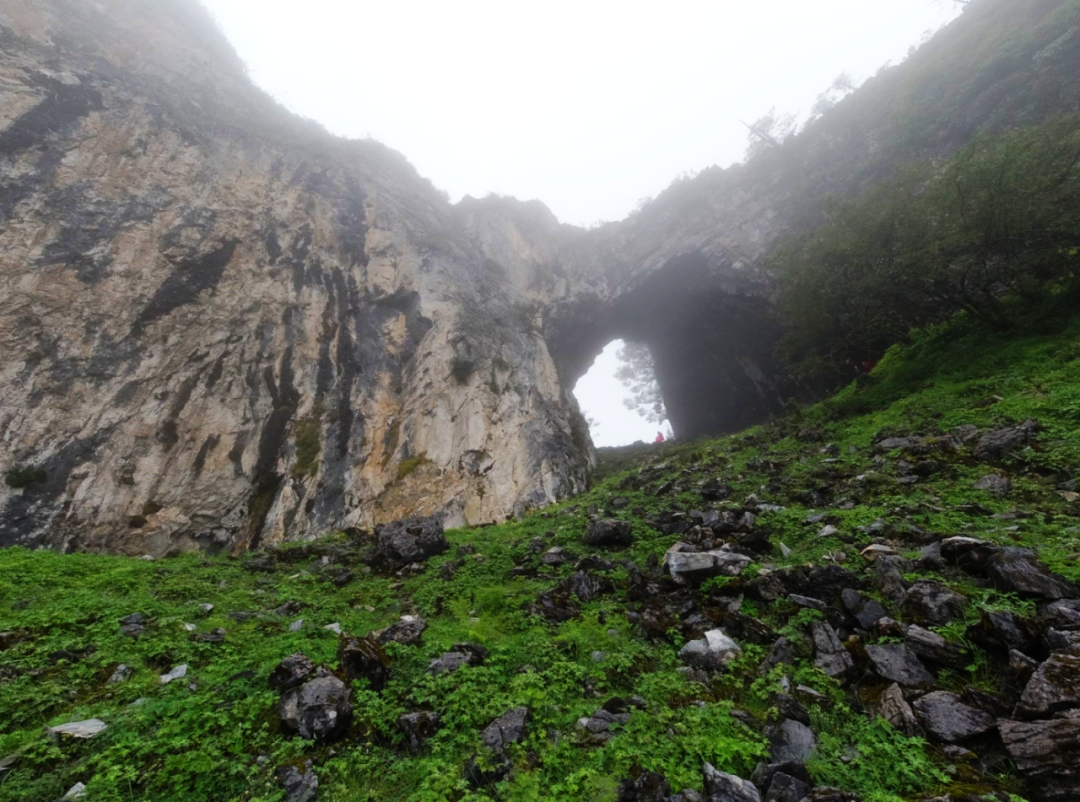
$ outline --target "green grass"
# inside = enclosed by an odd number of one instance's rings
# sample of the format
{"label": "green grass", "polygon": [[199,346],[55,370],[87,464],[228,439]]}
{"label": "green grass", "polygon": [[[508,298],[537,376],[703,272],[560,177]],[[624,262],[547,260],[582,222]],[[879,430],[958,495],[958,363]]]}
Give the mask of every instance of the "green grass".
{"label": "green grass", "polygon": [[[159,560],[10,549],[0,552],[0,618],[6,646],[0,653],[0,757],[17,756],[0,779],[0,801],[57,799],[77,782],[87,783],[89,801],[282,800],[273,771],[285,763],[313,759],[323,802],[374,800],[614,800],[618,782],[639,768],[664,773],[675,788],[700,788],[703,761],[746,778],[767,749],[763,731],[783,669],[759,676],[766,648],[745,642],[743,658],[707,688],[677,674],[680,632],[649,638],[627,618],[628,571],[621,567],[609,575],[617,591],[583,606],[580,617],[555,627],[528,614],[527,606],[573,568],[512,572],[515,566],[538,566],[530,540],[587,555],[582,539],[593,511],[633,522],[635,544],[620,555],[643,567],[678,539],[655,528],[657,514],[706,508],[698,486],[716,476],[729,482],[735,507],[749,494],[784,508],[760,514],[774,549],[739,577],[706,583],[702,598],[736,591],[762,569],[820,562],[827,553],[844,550],[851,570],[864,570],[857,548],[871,538],[858,530],[875,522],[1032,546],[1052,569],[1080,582],[1080,512],[1056,487],[1080,474],[1080,320],[1057,321],[1054,328],[993,335],[961,322],[922,334],[887,354],[873,375],[822,403],[731,437],[664,446],[662,471],[646,473],[620,453],[608,453],[607,474],[588,494],[502,525],[449,532],[450,552],[430,560],[422,574],[401,579],[370,574],[358,561],[360,547],[340,535],[285,548],[270,573],[246,570],[246,559],[192,555]],[[804,642],[801,660],[786,674],[826,695],[811,711],[821,747],[810,767],[817,781],[861,792],[872,802],[929,797],[954,789],[1026,793],[1017,777],[954,777],[943,755],[866,717],[845,690],[813,668]],[[380,694],[353,683],[354,722],[343,741],[319,746],[280,734],[268,673],[281,658],[298,651],[334,667],[337,637],[323,626],[333,623],[358,636],[392,623],[405,613],[422,614],[430,624],[419,647],[391,646],[392,679]],[[876,454],[872,444],[883,435],[912,433],[941,438],[963,423],[987,428],[1031,418],[1045,427],[1035,442],[993,469],[1011,474],[1014,493],[1001,500],[971,487],[989,469],[963,448],[933,454],[943,469],[911,486],[894,481],[900,454]],[[944,569],[934,574],[969,597],[964,619],[941,631],[972,650],[972,666],[941,678],[954,688],[970,683],[991,690],[1002,674],[992,658],[964,640],[982,608],[1031,612],[1031,604]],[[469,789],[461,775],[489,721],[518,704],[533,711],[528,739],[510,751],[515,771],[496,788]],[[649,703],[604,747],[579,744],[574,724],[611,697],[639,694]],[[801,643],[816,612],[746,599],[741,612]],[[439,711],[444,724],[421,755],[408,755],[396,717],[419,708]],[[429,661],[462,640],[489,648],[486,664],[434,678],[425,671]],[[102,718],[109,729],[88,741],[50,740],[42,728],[91,717]],[[340,589],[323,576],[322,555],[351,565],[355,578]],[[138,641],[119,634],[119,619],[138,611],[154,620]],[[805,517],[826,510],[840,532],[824,541]],[[997,514],[1019,508],[1033,517],[1009,521],[956,509],[974,502]],[[185,622],[201,633],[224,627],[224,644],[194,642]],[[187,662],[188,678],[163,686],[157,676]],[[302,603],[302,612],[284,617],[270,612],[288,600]],[[120,662],[135,670],[128,682],[107,683]],[[819,451],[828,442],[841,447],[835,463]],[[259,613],[245,622],[227,617],[231,611]],[[915,554],[917,538],[902,548]]]}

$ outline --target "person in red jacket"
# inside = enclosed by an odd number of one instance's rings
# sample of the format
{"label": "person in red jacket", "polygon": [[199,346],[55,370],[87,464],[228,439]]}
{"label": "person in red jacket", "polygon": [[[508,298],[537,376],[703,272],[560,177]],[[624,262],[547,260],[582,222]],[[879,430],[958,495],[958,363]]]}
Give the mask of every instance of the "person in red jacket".
{"label": "person in red jacket", "polygon": [[665,438],[662,432],[658,431],[654,442],[659,444],[665,442]]}

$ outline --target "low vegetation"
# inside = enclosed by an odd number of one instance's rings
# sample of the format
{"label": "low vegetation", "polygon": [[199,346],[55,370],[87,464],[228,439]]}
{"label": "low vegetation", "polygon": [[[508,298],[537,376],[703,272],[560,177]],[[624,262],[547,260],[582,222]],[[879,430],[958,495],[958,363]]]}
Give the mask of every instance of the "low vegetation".
{"label": "low vegetation", "polygon": [[[322,802],[373,800],[616,800],[622,782],[652,771],[666,777],[673,790],[702,787],[702,764],[747,778],[769,754],[768,723],[777,721],[777,693],[800,685],[818,747],[806,766],[813,781],[857,792],[865,802],[903,802],[952,793],[954,799],[1032,799],[1023,777],[1010,762],[962,763],[920,736],[905,735],[872,714],[881,686],[871,679],[832,680],[815,663],[807,629],[842,611],[831,603],[826,614],[756,592],[765,573],[781,577],[806,565],[844,567],[871,597],[890,603],[874,585],[874,565],[859,554],[870,541],[890,545],[905,560],[905,581],[940,580],[963,595],[962,616],[936,631],[968,650],[969,660],[936,677],[946,688],[1001,693],[1008,682],[1007,660],[967,637],[984,610],[1007,609],[1032,617],[1035,601],[974,580],[953,567],[922,559],[921,547],[958,532],[994,544],[1029,546],[1066,581],[1080,582],[1080,509],[1074,481],[1080,473],[1080,320],[1060,318],[1052,330],[1025,329],[1007,336],[965,320],[925,331],[887,354],[876,371],[820,405],[731,437],[641,450],[580,497],[502,525],[446,532],[450,549],[412,569],[389,573],[364,561],[371,536],[354,531],[241,557],[190,555],[155,560],[7,549],[0,561],[0,800],[53,800],[85,782],[87,800],[241,800],[276,802],[285,799],[277,770],[312,763]],[[302,652],[316,663],[338,666],[339,634],[365,635],[397,623],[402,615],[420,615],[428,625],[418,643],[385,643],[390,679],[378,692],[365,679],[351,681],[352,721],[344,735],[331,744],[284,733],[268,676],[283,657]],[[658,566],[665,552],[687,534],[673,526],[683,515],[756,509],[754,532],[766,538],[740,575],[713,578],[699,587],[675,587]],[[530,710],[527,733],[505,751],[512,768],[503,779],[470,783],[463,770],[473,757],[486,765],[479,735],[492,721],[518,705]],[[706,678],[686,671],[677,653],[700,629],[692,615],[721,616],[743,650],[735,660]],[[953,440],[957,427],[1014,427],[1037,419],[1038,432],[990,465]],[[627,547],[599,551],[583,541],[596,516],[629,522],[634,538]],[[578,724],[616,697],[631,707],[630,719],[596,741]],[[560,594],[586,554],[597,554],[599,591],[586,600]],[[428,664],[466,641],[488,650],[484,661],[437,675]],[[435,711],[442,722],[414,753],[398,719],[413,711]],[[47,734],[44,727],[97,718],[107,729],[87,739]],[[791,663],[763,667],[770,643],[783,634],[798,647]],[[896,640],[871,631],[845,645],[858,661],[862,647]],[[1012,482],[1004,496],[974,486],[991,471]],[[886,437],[916,437],[928,453],[878,446]],[[146,621],[135,638],[121,631],[121,620],[138,612]],[[187,675],[164,684],[161,677],[183,664]],[[672,598],[697,612],[679,615]],[[636,597],[643,581],[659,590]]]}

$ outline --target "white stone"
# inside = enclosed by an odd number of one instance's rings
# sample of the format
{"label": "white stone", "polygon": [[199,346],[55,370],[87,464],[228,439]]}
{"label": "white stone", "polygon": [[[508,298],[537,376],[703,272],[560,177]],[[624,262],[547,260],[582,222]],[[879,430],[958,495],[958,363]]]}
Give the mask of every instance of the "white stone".
{"label": "white stone", "polygon": [[95,718],[49,728],[50,733],[84,739],[90,738],[106,729],[107,725],[99,719]]}

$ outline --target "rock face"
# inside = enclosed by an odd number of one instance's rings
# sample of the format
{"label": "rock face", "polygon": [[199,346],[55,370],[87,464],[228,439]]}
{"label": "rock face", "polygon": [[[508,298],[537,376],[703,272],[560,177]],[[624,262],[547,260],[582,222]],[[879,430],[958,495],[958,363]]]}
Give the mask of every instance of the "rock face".
{"label": "rock face", "polygon": [[[679,437],[733,430],[760,420],[794,394],[775,363],[772,282],[761,261],[778,235],[816,222],[824,192],[851,192],[900,161],[955,150],[987,119],[1031,119],[1076,105],[1080,92],[1067,46],[1012,61],[984,82],[959,73],[946,88],[919,72],[921,55],[871,81],[780,151],[726,170],[714,167],[673,187],[628,220],[588,232],[560,224],[540,202],[468,198],[453,207],[398,154],[372,141],[346,142],[290,115],[251,85],[237,56],[195,0],[0,1],[0,470],[29,467],[40,480],[20,490],[0,485],[0,543],[151,554],[200,548],[234,550],[346,528],[439,513],[447,526],[495,521],[583,490],[593,455],[587,428],[569,391],[602,348],[618,336],[648,343],[672,423]],[[980,14],[1009,14],[1014,27],[1039,28],[1053,7],[984,0],[934,41],[945,49],[976,35]],[[925,95],[926,126],[892,119],[890,98]],[[1000,86],[1026,85],[1037,63],[1042,87],[1059,82],[1055,108]],[[1021,430],[983,448],[992,457],[1027,435]]]}

